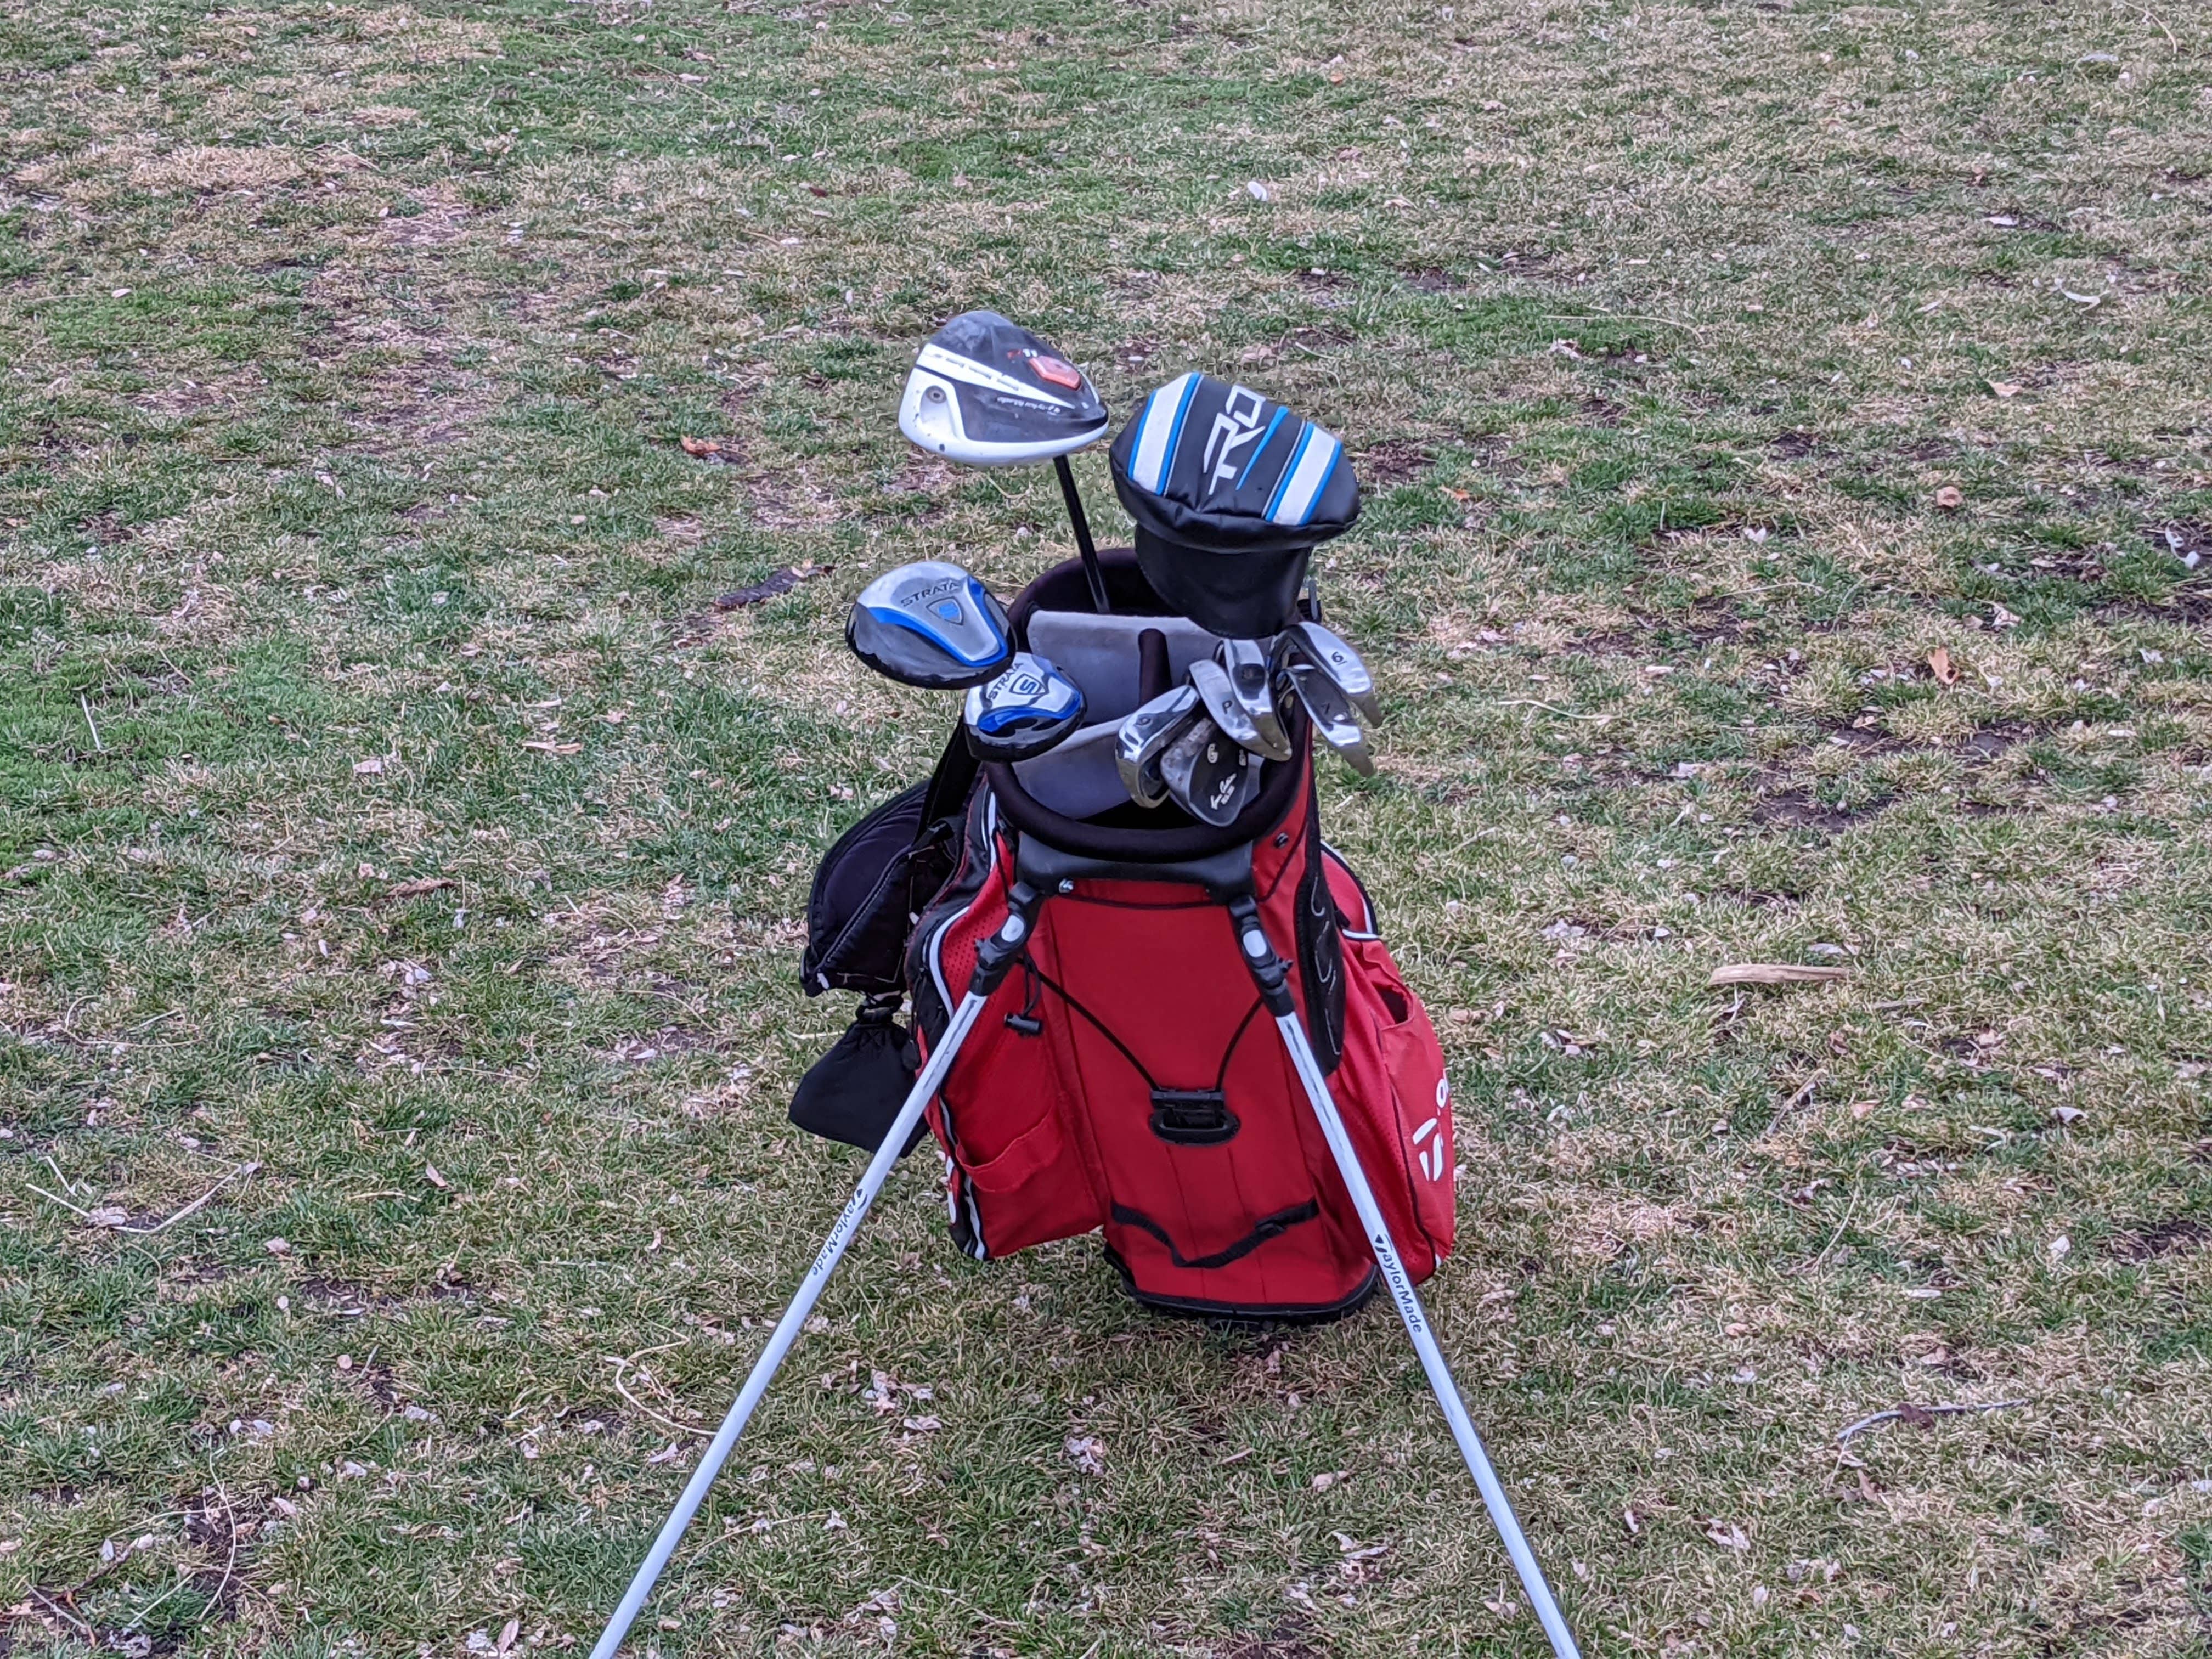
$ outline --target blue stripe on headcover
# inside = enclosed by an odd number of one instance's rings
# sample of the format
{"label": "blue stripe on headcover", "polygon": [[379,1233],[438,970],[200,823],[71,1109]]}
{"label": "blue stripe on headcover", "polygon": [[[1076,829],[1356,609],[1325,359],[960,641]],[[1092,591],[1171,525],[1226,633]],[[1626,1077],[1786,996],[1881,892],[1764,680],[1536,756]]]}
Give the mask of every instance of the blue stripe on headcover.
{"label": "blue stripe on headcover", "polygon": [[1316,429],[1310,422],[1304,422],[1297,441],[1270,496],[1264,515],[1273,522],[1285,522],[1279,510]]}
{"label": "blue stripe on headcover", "polygon": [[[1154,390],[1149,396],[1139,423],[1137,439],[1132,449],[1129,475],[1132,482],[1155,495],[1164,490],[1176,443],[1180,435],[1184,417],[1200,377],[1193,371]],[[1175,406],[1172,415],[1162,416],[1162,404],[1171,401]]]}
{"label": "blue stripe on headcover", "polygon": [[1341,456],[1341,443],[1328,432],[1309,423],[1305,440],[1284,475],[1267,516],[1274,523],[1301,527],[1310,520]]}
{"label": "blue stripe on headcover", "polygon": [[1240,489],[1261,455],[1266,449],[1288,414],[1287,407],[1278,405],[1275,414],[1238,475],[1231,490]]}

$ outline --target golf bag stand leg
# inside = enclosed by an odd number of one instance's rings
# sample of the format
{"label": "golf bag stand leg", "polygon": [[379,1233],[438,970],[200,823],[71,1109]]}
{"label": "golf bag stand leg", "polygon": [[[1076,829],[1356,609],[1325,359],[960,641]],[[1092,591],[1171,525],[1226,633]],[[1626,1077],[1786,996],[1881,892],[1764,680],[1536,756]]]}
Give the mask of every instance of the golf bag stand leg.
{"label": "golf bag stand leg", "polygon": [[1008,915],[998,931],[980,947],[969,989],[819,1251],[796,1295],[772,1333],[737,1398],[592,1650],[592,1659],[612,1659],[814,1306],[822,1291],[905,1146],[930,1099],[939,1091],[984,1004],[1022,953],[1044,896],[1018,880],[1010,892]]}
{"label": "golf bag stand leg", "polygon": [[1255,899],[1248,892],[1231,896],[1227,905],[1242,955],[1278,1028],[1366,1233],[1382,1273],[1416,1350],[1426,1376],[1522,1585],[1558,1659],[1578,1659],[1579,1650],[1476,1431],[1378,1206],[1300,1020],[1288,984],[1288,969],[1267,939]]}

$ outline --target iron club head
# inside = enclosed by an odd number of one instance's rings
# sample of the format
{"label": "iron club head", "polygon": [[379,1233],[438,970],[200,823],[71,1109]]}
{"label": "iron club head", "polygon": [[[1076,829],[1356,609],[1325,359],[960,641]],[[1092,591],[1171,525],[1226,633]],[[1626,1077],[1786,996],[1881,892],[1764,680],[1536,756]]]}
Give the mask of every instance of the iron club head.
{"label": "iron club head", "polygon": [[1200,719],[1168,749],[1161,761],[1160,774],[1170,799],[1200,822],[1219,828],[1232,822],[1258,792],[1261,758],[1233,741],[1209,720]]}
{"label": "iron club head", "polygon": [[1321,666],[1297,653],[1291,653],[1277,683],[1288,684],[1298,699],[1320,739],[1339,753],[1362,775],[1373,776],[1376,768],[1368,750],[1364,730],[1342,689]]}
{"label": "iron club head", "polygon": [[1371,674],[1361,656],[1340,636],[1319,623],[1301,619],[1287,628],[1276,641],[1275,656],[1279,663],[1284,652],[1293,651],[1321,667],[1335,684],[1361,720],[1370,725],[1379,724],[1382,714]]}
{"label": "iron club head", "polygon": [[1168,797],[1161,775],[1161,760],[1169,747],[1203,716],[1196,691],[1186,683],[1143,704],[1123,720],[1118,734],[1115,759],[1121,777],[1132,799],[1146,807],[1159,806]]}
{"label": "iron club head", "polygon": [[1228,687],[1253,730],[1255,739],[1243,745],[1273,760],[1287,761],[1294,752],[1291,740],[1281,720],[1273,697],[1268,653],[1257,641],[1226,638],[1216,647],[1215,659],[1224,673]]}

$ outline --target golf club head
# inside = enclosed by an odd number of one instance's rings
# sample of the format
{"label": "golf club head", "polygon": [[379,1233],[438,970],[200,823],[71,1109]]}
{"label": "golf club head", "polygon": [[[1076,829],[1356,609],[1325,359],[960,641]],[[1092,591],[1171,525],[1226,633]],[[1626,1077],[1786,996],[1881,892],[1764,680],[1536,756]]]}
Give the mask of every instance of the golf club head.
{"label": "golf club head", "polygon": [[1009,666],[994,678],[968,690],[963,707],[963,726],[969,749],[981,760],[1009,763],[1029,759],[1046,752],[1071,735],[1081,722],[1085,701],[1079,686],[1048,659],[1028,652],[1016,653]]}
{"label": "golf club head", "polygon": [[1188,681],[1196,691],[1206,714],[1229,738],[1248,750],[1261,752],[1262,739],[1255,720],[1234,691],[1226,672],[1212,659],[1198,659],[1190,665]]}
{"label": "golf club head", "polygon": [[1224,672],[1230,689],[1255,729],[1257,741],[1244,745],[1272,760],[1285,761],[1291,758],[1294,749],[1274,703],[1269,653],[1255,640],[1227,639],[1216,647],[1215,659]]}
{"label": "golf club head", "polygon": [[1366,744],[1365,735],[1349,698],[1322,667],[1297,651],[1290,653],[1282,677],[1294,690],[1320,739],[1339,753],[1363,776],[1374,776],[1376,769]]}
{"label": "golf club head", "polygon": [[1218,828],[1230,824],[1258,793],[1261,758],[1229,738],[1211,720],[1200,719],[1168,749],[1161,762],[1161,776],[1170,799],[1199,821]]}
{"label": "golf club head", "polygon": [[1115,759],[1120,775],[1132,799],[1147,808],[1158,806],[1168,798],[1160,774],[1161,761],[1167,749],[1203,716],[1196,690],[1187,683],[1151,700],[1126,717],[1118,733]]}
{"label": "golf club head", "polygon": [[1003,607],[972,574],[949,562],[923,561],[898,567],[870,582],[857,598],[848,623],[848,645],[866,665],[896,682],[929,689],[960,689],[980,684],[998,674],[1012,654],[1008,623]]}
{"label": "golf club head", "polygon": [[1287,647],[1321,666],[1335,683],[1362,720],[1370,725],[1379,724],[1382,715],[1371,673],[1358,653],[1336,634],[1316,621],[1300,620],[1292,623],[1277,641],[1278,653]]}
{"label": "golf club head", "polygon": [[915,446],[961,464],[984,466],[1018,465],[1047,460],[1084,447],[1106,433],[1109,413],[1088,379],[1048,342],[997,313],[978,310],[957,316],[921,348],[901,398],[900,429]]}

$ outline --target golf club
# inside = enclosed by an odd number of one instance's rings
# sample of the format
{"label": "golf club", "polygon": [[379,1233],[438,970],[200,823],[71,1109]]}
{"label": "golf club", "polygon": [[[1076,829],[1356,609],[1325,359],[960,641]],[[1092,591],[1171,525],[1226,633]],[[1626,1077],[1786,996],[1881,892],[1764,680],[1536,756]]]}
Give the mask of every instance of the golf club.
{"label": "golf club", "polygon": [[1109,413],[1087,378],[1050,343],[998,313],[977,309],[952,319],[920,349],[902,396],[898,423],[904,435],[919,447],[968,466],[1016,466],[1053,459],[1097,614],[1110,612],[1100,562],[1067,456],[1105,434]]}
{"label": "golf club", "polygon": [[[1187,679],[1198,694],[1201,704],[1215,726],[1241,747],[1256,753],[1267,753],[1260,729],[1244,703],[1239,700],[1224,670],[1212,659],[1200,659],[1190,663]],[[1280,755],[1270,754],[1271,758],[1288,758],[1289,746],[1285,739]]]}
{"label": "golf club", "polygon": [[1320,739],[1343,757],[1363,776],[1373,776],[1376,769],[1366,744],[1365,735],[1349,698],[1322,666],[1295,651],[1278,654],[1278,686],[1287,683],[1297,697]]}
{"label": "golf club", "polygon": [[1229,688],[1255,732],[1257,741],[1245,745],[1274,761],[1290,760],[1293,746],[1281,720],[1273,699],[1268,653],[1257,641],[1225,638],[1216,648],[1215,659],[1224,672]]}
{"label": "golf club", "polygon": [[968,747],[981,760],[1009,763],[1033,758],[1058,745],[1079,727],[1085,710],[1085,696],[1075,683],[1048,659],[1026,651],[1015,654],[1010,666],[994,678],[968,691],[963,713]]}
{"label": "golf club", "polygon": [[1360,655],[1338,635],[1316,621],[1302,620],[1293,623],[1276,641],[1276,652],[1292,651],[1323,669],[1364,722],[1370,726],[1381,723],[1382,713],[1372,676]]}
{"label": "golf club", "polygon": [[1157,807],[1167,799],[1167,791],[1160,773],[1160,763],[1167,750],[1203,716],[1196,690],[1186,683],[1153,698],[1127,716],[1119,730],[1115,763],[1131,798],[1145,807]]}
{"label": "golf club", "polygon": [[1210,720],[1201,719],[1166,750],[1160,762],[1160,775],[1170,799],[1199,821],[1218,828],[1231,823],[1258,791],[1261,758],[1233,741]]}
{"label": "golf club", "polygon": [[896,682],[930,689],[963,689],[992,679],[1005,666],[1012,652],[1006,611],[977,579],[960,567],[941,561],[926,561],[900,566],[872,580],[856,599],[847,628],[848,644],[863,663]]}

